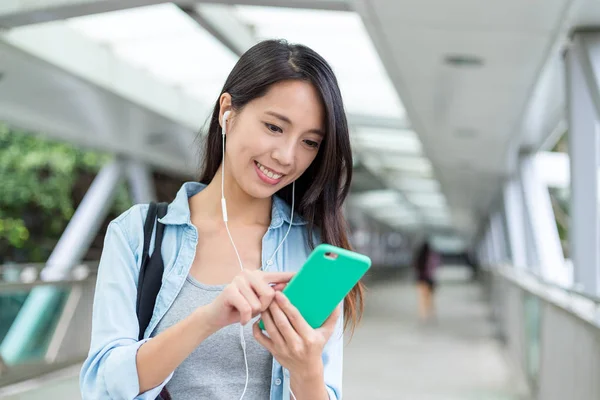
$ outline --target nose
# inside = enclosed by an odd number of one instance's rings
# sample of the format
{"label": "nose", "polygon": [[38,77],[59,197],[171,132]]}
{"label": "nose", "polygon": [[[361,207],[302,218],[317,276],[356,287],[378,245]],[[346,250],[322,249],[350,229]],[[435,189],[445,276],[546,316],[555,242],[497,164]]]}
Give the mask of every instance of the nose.
{"label": "nose", "polygon": [[295,154],[295,149],[296,145],[294,140],[288,140],[281,143],[277,147],[273,149],[272,154],[272,158],[278,162],[281,166],[288,167],[292,165],[294,160]]}

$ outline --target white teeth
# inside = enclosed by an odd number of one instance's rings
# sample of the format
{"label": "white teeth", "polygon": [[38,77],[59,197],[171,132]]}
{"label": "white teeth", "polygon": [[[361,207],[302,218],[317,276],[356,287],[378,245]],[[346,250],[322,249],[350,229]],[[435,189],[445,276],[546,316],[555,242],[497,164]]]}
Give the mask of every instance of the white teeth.
{"label": "white teeth", "polygon": [[283,175],[274,173],[266,168],[261,164],[258,161],[257,164],[258,165],[260,170],[267,176],[272,179],[278,179],[282,177],[282,176]]}

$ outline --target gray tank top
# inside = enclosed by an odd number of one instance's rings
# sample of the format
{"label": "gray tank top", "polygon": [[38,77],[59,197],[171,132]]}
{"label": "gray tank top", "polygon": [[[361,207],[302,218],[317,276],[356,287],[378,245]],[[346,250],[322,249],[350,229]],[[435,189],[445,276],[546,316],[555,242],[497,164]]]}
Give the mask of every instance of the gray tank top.
{"label": "gray tank top", "polygon": [[[220,330],[203,341],[180,365],[167,385],[168,390],[174,400],[195,400],[200,399],[223,400],[238,400],[242,394],[246,378],[246,371],[243,352],[240,341],[240,331],[239,324],[233,324]],[[196,308],[211,303],[221,292],[226,285],[204,285],[188,275],[181,290],[171,306],[157,326],[152,336],[155,336],[190,315]],[[272,355],[254,339],[252,332],[252,324],[256,319],[244,327],[249,373],[249,383],[243,400],[269,400],[272,370]]]}

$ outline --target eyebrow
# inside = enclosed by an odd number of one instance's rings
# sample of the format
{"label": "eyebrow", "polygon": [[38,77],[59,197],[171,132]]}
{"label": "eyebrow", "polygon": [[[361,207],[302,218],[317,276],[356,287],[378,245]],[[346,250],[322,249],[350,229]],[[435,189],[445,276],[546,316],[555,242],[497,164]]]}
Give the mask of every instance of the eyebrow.
{"label": "eyebrow", "polygon": [[[287,117],[278,113],[271,111],[266,111],[265,113],[274,117],[290,125],[292,125],[292,121]],[[320,129],[311,129],[307,132],[312,133],[314,133],[321,136],[325,136],[325,133]]]}

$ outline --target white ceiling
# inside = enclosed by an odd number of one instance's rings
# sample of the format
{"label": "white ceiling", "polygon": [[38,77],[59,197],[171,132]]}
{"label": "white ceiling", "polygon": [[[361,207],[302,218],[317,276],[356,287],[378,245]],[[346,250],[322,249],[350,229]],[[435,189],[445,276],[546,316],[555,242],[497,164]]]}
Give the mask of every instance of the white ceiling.
{"label": "white ceiling", "polygon": [[[423,145],[425,154],[430,158],[455,217],[455,225],[467,235],[475,232],[480,213],[485,212],[498,192],[502,181],[509,172],[507,161],[507,151],[525,113],[526,106],[541,70],[548,59],[562,27],[565,13],[571,2],[567,0],[512,0],[483,2],[478,0],[393,0],[356,1],[357,9],[362,16],[404,104],[409,118]],[[482,60],[482,66],[458,68],[445,62],[447,55],[475,56]]]}
{"label": "white ceiling", "polygon": [[[374,176],[379,183],[407,193],[401,202],[389,204],[388,208],[401,209],[412,217],[389,219],[383,213],[376,216],[382,222],[395,228],[426,224],[448,226],[446,202],[439,185],[434,179],[431,163],[424,157],[419,137],[408,126],[404,108],[388,74],[358,14],[346,11],[300,10],[285,8],[204,4],[185,9],[167,3],[56,20],[13,29],[5,37],[9,43],[72,74],[138,101],[159,114],[172,110],[160,104],[162,97],[151,95],[147,85],[139,84],[132,90],[122,90],[122,83],[129,84],[128,79],[113,80],[114,71],[127,71],[117,76],[152,80],[163,88],[171,88],[183,104],[195,98],[195,112],[198,128],[208,114],[228,73],[240,54],[250,45],[266,38],[284,38],[293,43],[302,43],[319,52],[331,65],[337,76],[352,129],[352,138],[357,158],[367,171],[357,182],[364,182]],[[119,115],[129,115],[129,110],[115,103],[115,115],[95,113],[93,105],[85,107],[85,114],[100,115],[103,127],[125,136],[144,136],[155,132],[143,133],[152,119],[136,118],[139,126],[132,130]],[[78,97],[80,88],[58,84],[46,95]],[[13,82],[26,84],[28,78],[14,71],[10,74]],[[98,140],[98,147],[105,148],[107,136],[81,136]],[[411,177],[420,179],[420,185],[406,189]],[[0,15],[0,19],[11,25],[15,20]],[[38,106],[32,97],[29,104],[32,109]],[[93,131],[99,127],[90,126],[80,130]],[[229,31],[237,31],[237,37],[227,36]],[[60,0],[45,0],[47,5]],[[54,82],[62,80],[44,76]],[[364,188],[373,187],[371,181]],[[224,18],[228,21],[224,28]]]}
{"label": "white ceiling", "polygon": [[[359,160],[398,196],[384,190],[356,200],[368,210],[375,201],[394,211],[394,226],[426,224],[444,230],[451,224],[468,238],[497,196],[504,178],[512,172],[519,149],[538,147],[565,124],[561,48],[573,26],[600,22],[600,2],[592,0],[367,0],[344,1],[295,0],[245,0],[240,3],[257,5],[280,5],[282,8],[229,6],[237,2],[212,0],[211,13],[206,13],[201,27],[192,23],[192,18],[170,4],[147,9],[144,14],[140,8],[109,16],[97,15],[69,21],[46,35],[41,27],[37,33],[42,40],[35,50],[34,35],[26,36],[27,51],[63,69],[64,75],[39,75],[45,79],[56,79],[48,90],[73,96],[83,94],[98,103],[98,89],[103,110],[141,105],[137,119],[138,137],[158,118],[162,125],[173,119],[171,130],[187,130],[194,118],[188,109],[185,119],[173,114],[173,104],[189,104],[188,98],[196,98],[204,113],[244,45],[273,35],[309,45],[329,60],[338,75],[351,120],[363,122],[353,126],[353,140]],[[126,9],[139,3],[136,0],[122,0],[120,3],[89,0],[66,8],[63,0],[39,0],[38,9],[0,6],[0,23],[5,26],[86,15],[86,4],[94,4],[95,11]],[[159,104],[163,96],[143,97],[145,86],[140,84],[122,91],[121,86],[106,79],[108,73],[95,80],[96,71],[78,55],[84,47],[69,55],[69,45],[86,40],[86,59],[111,60],[105,70],[128,70],[131,66],[146,80],[153,76],[163,86],[172,86],[181,103]],[[51,111],[63,119],[56,119],[57,132],[67,123],[85,122],[80,126],[92,131],[94,115],[82,113],[69,122],[64,110],[50,110],[46,122],[51,124]],[[482,60],[482,66],[459,68],[444,61],[447,56],[474,56]],[[50,39],[67,35],[70,39],[54,49],[65,54],[52,59],[52,52],[44,51]],[[226,28],[218,17],[206,24],[206,14],[227,16]],[[326,8],[339,11],[292,10],[291,7]],[[28,101],[36,107],[42,103],[20,98],[20,109],[25,110]],[[119,124],[122,119],[105,120],[105,126],[95,129],[111,130],[106,124]],[[371,214],[385,222],[390,216],[375,210]],[[4,110],[10,110],[11,100],[5,96]],[[63,55],[74,57],[72,70]],[[19,38],[18,28],[6,37]],[[208,4],[194,8],[201,14]],[[83,38],[75,40],[70,35],[77,33]],[[18,71],[20,63],[8,64]],[[82,79],[69,78],[69,71]],[[109,99],[112,90],[118,99]]]}
{"label": "white ceiling", "polygon": [[0,40],[1,77],[0,82],[0,120],[27,131],[116,154],[128,156],[180,176],[196,176],[198,160],[189,150],[190,143],[194,140],[195,132],[184,125],[124,98],[111,91],[90,83],[49,63],[42,63],[30,54],[19,50]]}

